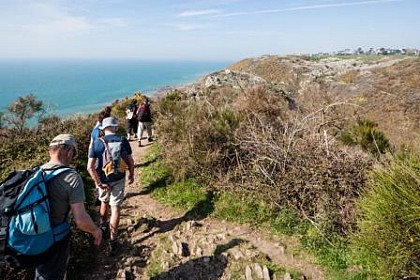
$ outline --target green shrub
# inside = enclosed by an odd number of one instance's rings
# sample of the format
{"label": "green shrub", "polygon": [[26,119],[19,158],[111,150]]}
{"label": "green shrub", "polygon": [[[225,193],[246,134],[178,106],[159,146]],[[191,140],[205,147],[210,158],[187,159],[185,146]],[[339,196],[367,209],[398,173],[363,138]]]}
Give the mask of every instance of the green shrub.
{"label": "green shrub", "polygon": [[383,132],[377,130],[377,124],[369,120],[363,119],[365,120],[358,120],[356,124],[352,126],[347,130],[342,133],[340,138],[345,144],[350,145],[360,145],[365,151],[369,152],[374,155],[384,154],[386,152],[390,150],[391,146],[389,140],[385,136]]}
{"label": "green shrub", "polygon": [[359,230],[352,238],[352,245],[354,249],[356,258],[363,266],[367,270],[380,279],[401,279],[413,277],[417,278],[420,274],[420,155],[412,150],[394,157],[385,166],[376,168],[371,174],[368,190],[364,192],[358,204],[360,211],[360,217],[357,223]]}
{"label": "green shrub", "polygon": [[113,102],[112,107],[112,115],[120,119],[125,118],[126,114],[126,110],[129,105],[132,101],[133,100],[137,100],[137,103],[140,104],[142,99],[142,93],[138,92],[139,93],[135,93],[134,96],[130,97],[125,97],[121,100],[117,100]]}
{"label": "green shrub", "polygon": [[234,153],[233,148],[236,144],[234,135],[239,123],[239,116],[224,106],[220,106],[206,102],[197,102],[192,103],[187,100],[182,100],[179,93],[173,93],[160,101],[157,105],[158,121],[155,127],[162,149],[162,157],[165,158],[165,163],[171,171],[175,179],[181,180],[189,177],[193,177],[203,182],[208,182],[214,175],[215,165],[224,170],[233,164]]}

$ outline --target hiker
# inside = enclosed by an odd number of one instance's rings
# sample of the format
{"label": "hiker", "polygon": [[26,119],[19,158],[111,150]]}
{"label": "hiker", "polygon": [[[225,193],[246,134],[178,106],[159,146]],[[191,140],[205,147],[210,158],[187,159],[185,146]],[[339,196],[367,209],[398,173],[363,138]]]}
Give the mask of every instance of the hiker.
{"label": "hiker", "polygon": [[[76,225],[80,230],[90,233],[93,237],[95,246],[99,246],[102,239],[102,231],[94,223],[86,211],[84,206],[85,198],[84,185],[81,176],[74,170],[64,172],[57,176],[47,183],[48,188],[51,213],[51,224],[57,224],[61,223],[67,219],[70,223],[70,216],[67,212],[70,210]],[[66,271],[70,253],[70,233],[66,238],[56,243],[51,250],[52,254],[46,262],[36,267],[36,274],[35,279],[65,279]],[[76,157],[77,149],[75,138],[69,134],[60,134],[53,139],[49,146],[49,150],[50,160],[41,167],[45,169],[51,169],[61,167],[69,167],[72,159]]]}
{"label": "hiker", "polygon": [[141,145],[141,141],[144,129],[145,130],[147,130],[148,137],[148,141],[151,142],[153,141],[152,130],[152,118],[149,101],[147,97],[143,97],[143,101],[137,112],[137,118],[139,122],[139,124],[137,134],[138,144],[139,148]]}
{"label": "hiker", "polygon": [[[103,119],[111,116],[112,107],[111,106],[107,106],[97,114],[97,122],[93,129],[92,129],[90,142],[88,152],[96,139],[100,137],[102,133],[100,129],[101,124]],[[100,202],[98,197],[99,197],[98,193],[96,193],[95,196],[96,196],[94,204],[94,206],[100,206],[101,203]]]}
{"label": "hiker", "polygon": [[101,136],[101,132],[100,127],[103,119],[111,116],[112,107],[111,106],[107,106],[97,114],[97,122],[93,129],[92,130],[91,134],[91,138],[89,146],[89,150],[95,140]]}
{"label": "hiker", "polygon": [[[104,118],[100,128],[105,135],[95,140],[89,152],[89,156],[87,169],[95,184],[99,192],[99,200],[101,201],[100,214],[101,229],[105,234],[110,233],[108,245],[109,245],[109,256],[116,255],[118,245],[117,236],[120,217],[120,210],[124,197],[125,180],[126,174],[124,169],[116,170],[125,164],[128,170],[128,183],[132,184],[134,180],[134,162],[131,155],[132,151],[129,143],[126,138],[122,137],[116,133],[118,128],[117,120],[113,117]],[[118,156],[123,160],[118,162],[118,168],[114,164],[115,158],[107,159],[108,155],[114,153],[114,147],[119,147]],[[107,174],[103,167],[111,166],[114,168],[111,172]],[[110,216],[109,227],[107,224],[109,209],[111,213]]]}
{"label": "hiker", "polygon": [[137,99],[133,99],[129,105],[126,111],[127,129],[127,138],[129,142],[133,133],[136,139],[137,137],[138,121],[136,115],[137,110],[138,108],[137,103]]}

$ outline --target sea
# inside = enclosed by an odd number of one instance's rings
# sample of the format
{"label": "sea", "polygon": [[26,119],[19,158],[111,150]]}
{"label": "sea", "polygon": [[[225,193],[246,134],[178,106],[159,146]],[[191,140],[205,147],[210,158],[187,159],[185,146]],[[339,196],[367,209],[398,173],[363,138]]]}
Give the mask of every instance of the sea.
{"label": "sea", "polygon": [[0,62],[0,112],[6,112],[8,105],[15,101],[18,97],[33,94],[37,99],[42,101],[48,113],[63,116],[78,114],[94,113],[116,100],[132,95],[136,92],[140,92],[151,97],[162,88],[179,86],[193,82],[210,73],[224,69],[234,62],[224,61],[213,62],[185,61],[155,61],[133,60],[4,60]]}

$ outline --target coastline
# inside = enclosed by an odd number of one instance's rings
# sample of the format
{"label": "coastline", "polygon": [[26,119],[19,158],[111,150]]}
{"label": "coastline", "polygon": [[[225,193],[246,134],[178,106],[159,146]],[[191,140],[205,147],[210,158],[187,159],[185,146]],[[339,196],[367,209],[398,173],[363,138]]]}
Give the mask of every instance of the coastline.
{"label": "coastline", "polygon": [[49,61],[45,63],[38,61],[25,63],[21,61],[15,63],[9,62],[5,64],[0,64],[0,105],[0,112],[7,112],[7,106],[13,102],[20,96],[25,96],[31,93],[35,95],[37,99],[43,101],[47,106],[50,114],[56,114],[62,116],[77,114],[87,114],[95,112],[104,106],[113,102],[133,95],[137,92],[141,92],[151,97],[159,95],[169,90],[195,83],[204,76],[229,66],[230,62],[178,62],[170,61],[166,62],[160,61],[155,62],[129,61],[113,61],[91,62],[87,61],[75,62]]}

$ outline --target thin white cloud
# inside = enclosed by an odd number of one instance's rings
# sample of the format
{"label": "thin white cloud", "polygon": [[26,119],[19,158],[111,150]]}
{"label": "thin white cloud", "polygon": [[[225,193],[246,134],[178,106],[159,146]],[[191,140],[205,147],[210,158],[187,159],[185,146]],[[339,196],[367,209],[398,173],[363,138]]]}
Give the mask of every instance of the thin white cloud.
{"label": "thin white cloud", "polygon": [[208,10],[195,10],[185,11],[177,15],[180,17],[194,17],[198,16],[211,15],[220,14],[221,12],[220,10],[210,9]]}
{"label": "thin white cloud", "polygon": [[308,5],[288,8],[280,9],[275,9],[263,10],[248,12],[239,12],[227,13],[213,16],[216,17],[228,17],[248,15],[265,14],[274,13],[278,13],[292,11],[306,10],[319,9],[333,8],[351,6],[363,5],[380,4],[390,2],[400,2],[405,0],[371,0],[367,1],[349,2],[345,3],[327,4],[312,5]]}
{"label": "thin white cloud", "polygon": [[202,29],[205,27],[201,25],[192,24],[174,23],[173,24],[169,23],[170,24],[163,24],[163,26],[172,27],[178,30],[183,31],[190,31],[195,30]]}

